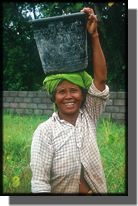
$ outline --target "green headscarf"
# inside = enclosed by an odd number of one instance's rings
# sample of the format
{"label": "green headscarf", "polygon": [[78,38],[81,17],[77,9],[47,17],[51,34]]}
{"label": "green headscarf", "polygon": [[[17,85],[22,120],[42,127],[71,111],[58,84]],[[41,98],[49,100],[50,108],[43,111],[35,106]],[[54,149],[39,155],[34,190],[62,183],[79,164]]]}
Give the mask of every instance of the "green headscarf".
{"label": "green headscarf", "polygon": [[85,71],[80,71],[82,72],[68,73],[64,73],[60,74],[50,75],[45,78],[43,82],[44,87],[47,91],[49,94],[53,94],[53,93],[58,85],[61,81],[66,80],[70,82],[79,86],[88,90],[92,82],[92,77]]}

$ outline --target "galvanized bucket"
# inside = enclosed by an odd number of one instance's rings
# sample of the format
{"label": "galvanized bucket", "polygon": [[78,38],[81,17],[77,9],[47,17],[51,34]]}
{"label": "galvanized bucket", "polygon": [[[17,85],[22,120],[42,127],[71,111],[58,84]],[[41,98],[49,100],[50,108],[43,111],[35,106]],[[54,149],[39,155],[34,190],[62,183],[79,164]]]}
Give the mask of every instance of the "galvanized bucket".
{"label": "galvanized bucket", "polygon": [[45,74],[68,73],[77,71],[81,71],[87,68],[88,64],[87,45],[87,34],[86,23],[87,19],[86,14],[82,12],[70,14],[67,15],[57,16],[30,21],[33,27],[34,36],[40,57],[43,69]]}

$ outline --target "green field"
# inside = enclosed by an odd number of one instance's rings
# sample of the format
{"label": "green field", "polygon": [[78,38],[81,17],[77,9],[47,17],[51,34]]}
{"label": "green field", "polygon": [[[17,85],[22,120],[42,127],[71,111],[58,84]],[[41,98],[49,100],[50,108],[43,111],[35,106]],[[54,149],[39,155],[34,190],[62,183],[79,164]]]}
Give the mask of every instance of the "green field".
{"label": "green field", "polygon": [[[30,183],[31,179],[31,173],[29,165],[30,161],[30,150],[32,138],[32,135],[38,124],[46,120],[48,118],[44,116],[24,116],[18,115],[4,114],[3,117],[3,193],[31,193],[31,187]],[[126,137],[125,132],[125,127],[123,124],[115,123],[105,120],[101,120],[98,125],[97,132],[97,138],[102,158],[106,177],[108,190],[108,193],[114,193],[118,194],[125,193],[126,188],[125,181],[126,169],[125,171],[126,163],[125,159],[126,155],[125,141]]]}

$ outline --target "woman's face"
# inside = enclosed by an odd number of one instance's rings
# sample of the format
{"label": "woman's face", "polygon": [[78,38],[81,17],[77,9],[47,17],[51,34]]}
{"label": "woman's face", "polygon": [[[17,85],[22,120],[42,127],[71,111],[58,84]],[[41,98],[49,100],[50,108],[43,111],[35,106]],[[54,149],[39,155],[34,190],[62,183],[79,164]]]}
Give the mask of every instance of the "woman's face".
{"label": "woman's face", "polygon": [[58,110],[61,116],[68,115],[73,115],[78,113],[80,108],[82,104],[83,99],[83,95],[81,90],[80,87],[70,82],[65,80],[61,82],[57,87],[55,95],[55,102],[58,108]]}

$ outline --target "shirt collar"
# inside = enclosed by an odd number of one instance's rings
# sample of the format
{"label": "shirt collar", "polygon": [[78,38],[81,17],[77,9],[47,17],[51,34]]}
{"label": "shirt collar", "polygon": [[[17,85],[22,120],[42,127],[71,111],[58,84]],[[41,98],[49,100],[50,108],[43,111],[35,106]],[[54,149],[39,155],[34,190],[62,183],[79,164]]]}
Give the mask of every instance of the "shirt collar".
{"label": "shirt collar", "polygon": [[[52,117],[54,121],[57,120],[62,123],[65,123],[66,121],[62,119],[59,118],[58,112],[54,112],[52,115]],[[79,114],[77,119],[78,119],[80,115],[82,117],[83,112],[82,109],[80,109]]]}

